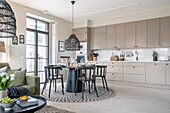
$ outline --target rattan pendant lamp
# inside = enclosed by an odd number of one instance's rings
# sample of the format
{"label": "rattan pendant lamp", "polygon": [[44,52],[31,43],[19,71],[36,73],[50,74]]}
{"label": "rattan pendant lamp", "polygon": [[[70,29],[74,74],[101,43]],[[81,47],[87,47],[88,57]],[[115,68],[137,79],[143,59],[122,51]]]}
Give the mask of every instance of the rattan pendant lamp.
{"label": "rattan pendant lamp", "polygon": [[12,38],[16,36],[16,21],[14,13],[11,8],[9,4],[8,4],[6,0],[0,0],[0,38]]}
{"label": "rattan pendant lamp", "polygon": [[74,22],[74,7],[75,1],[73,0],[71,0],[72,8],[72,33],[66,41],[65,40],[66,51],[75,51],[80,50],[80,43],[78,39],[74,33],[73,34]]}

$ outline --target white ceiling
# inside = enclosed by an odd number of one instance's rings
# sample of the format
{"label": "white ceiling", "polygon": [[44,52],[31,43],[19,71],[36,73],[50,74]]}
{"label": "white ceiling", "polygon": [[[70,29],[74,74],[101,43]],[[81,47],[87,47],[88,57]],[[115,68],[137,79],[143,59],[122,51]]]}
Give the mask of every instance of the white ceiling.
{"label": "white ceiling", "polygon": [[[76,21],[89,20],[102,19],[102,18],[118,16],[122,15],[126,15],[128,14],[141,12],[151,10],[158,9],[166,7],[170,7],[170,0],[76,0],[75,7],[75,19]],[[49,12],[47,13],[67,20],[71,20],[71,12],[72,6],[70,2],[70,0],[10,0],[12,1],[29,7],[42,11],[42,12],[46,10]],[[137,3],[137,5],[130,7],[127,5],[135,4]],[[87,14],[92,13],[94,14],[89,15]],[[109,10],[109,11],[102,11],[104,10]],[[99,11],[101,13],[95,13]],[[110,10],[108,9],[112,9],[114,10]]]}

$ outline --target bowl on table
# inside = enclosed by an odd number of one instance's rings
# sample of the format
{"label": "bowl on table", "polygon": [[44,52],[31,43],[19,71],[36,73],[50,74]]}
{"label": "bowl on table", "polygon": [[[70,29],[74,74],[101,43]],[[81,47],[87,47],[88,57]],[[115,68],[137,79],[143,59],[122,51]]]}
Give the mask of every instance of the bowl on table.
{"label": "bowl on table", "polygon": [[1,105],[3,107],[5,111],[10,111],[16,103],[16,101],[9,103],[0,103],[0,107]]}

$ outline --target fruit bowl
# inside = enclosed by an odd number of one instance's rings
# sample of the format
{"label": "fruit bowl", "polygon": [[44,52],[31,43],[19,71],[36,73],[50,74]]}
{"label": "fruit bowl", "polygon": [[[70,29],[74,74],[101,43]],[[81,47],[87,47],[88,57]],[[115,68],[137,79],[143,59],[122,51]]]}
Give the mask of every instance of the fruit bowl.
{"label": "fruit bowl", "polygon": [[12,108],[16,103],[16,101],[9,103],[0,103],[0,107],[1,105],[3,107],[5,111],[10,111]]}

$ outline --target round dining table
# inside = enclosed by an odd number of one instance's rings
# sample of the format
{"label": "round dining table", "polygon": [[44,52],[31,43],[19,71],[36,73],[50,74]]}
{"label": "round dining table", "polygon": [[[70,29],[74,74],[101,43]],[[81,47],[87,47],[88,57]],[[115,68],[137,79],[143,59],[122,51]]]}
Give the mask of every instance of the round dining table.
{"label": "round dining table", "polygon": [[[66,92],[73,93],[75,93],[76,89],[76,85],[77,75],[77,71],[75,67],[68,67],[68,73],[66,85]],[[82,83],[79,79],[78,81],[77,88],[77,92],[82,92]]]}

